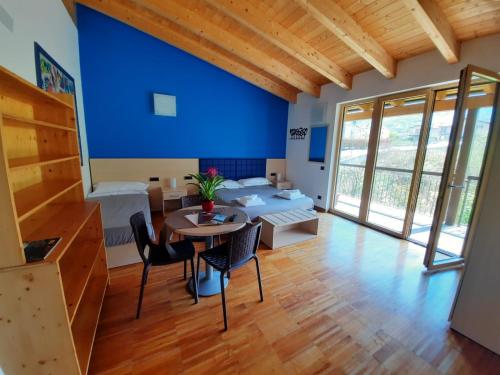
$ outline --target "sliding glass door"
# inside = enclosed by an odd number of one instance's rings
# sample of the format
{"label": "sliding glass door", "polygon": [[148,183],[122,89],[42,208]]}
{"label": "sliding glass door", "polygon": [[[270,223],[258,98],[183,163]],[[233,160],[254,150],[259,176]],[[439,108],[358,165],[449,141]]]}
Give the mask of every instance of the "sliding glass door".
{"label": "sliding glass door", "polygon": [[476,67],[470,66],[462,72],[458,94],[456,109],[450,134],[450,142],[444,163],[443,176],[440,186],[436,209],[430,233],[424,264],[430,269],[449,266],[450,264],[461,263],[465,255],[468,236],[474,225],[474,214],[477,204],[481,199],[481,192],[483,175],[488,166],[488,155],[494,127],[499,127],[497,110],[500,76],[493,72],[486,71]]}
{"label": "sliding glass door", "polygon": [[403,235],[409,214],[410,198],[415,186],[415,174],[417,157],[420,147],[428,93],[425,92],[410,96],[394,96],[381,99],[381,113],[379,123],[375,125],[377,139],[373,162],[373,174],[369,197],[367,222],[399,235]]}
{"label": "sliding glass door", "polygon": [[436,89],[421,90],[382,97],[369,101],[344,105],[342,111],[341,135],[339,139],[333,205],[333,212],[353,219],[358,222],[399,237],[411,240],[427,247],[424,264],[429,268],[436,268],[463,261],[468,237],[473,224],[474,212],[481,195],[481,180],[486,163],[493,126],[499,97],[499,79],[497,74],[470,66],[462,74],[459,87],[448,86]]}
{"label": "sliding glass door", "polygon": [[420,166],[418,156],[423,145],[424,125],[428,115],[428,100],[431,90],[419,90],[411,93],[387,96],[371,101],[350,104],[343,107],[341,129],[338,147],[335,189],[332,208],[335,213],[354,219],[358,222],[378,228],[400,237],[408,232],[412,216],[411,206],[411,198],[416,195],[416,172]]}
{"label": "sliding glass door", "polygon": [[355,218],[359,218],[364,179],[368,150],[368,145],[370,134],[374,102],[367,102],[344,107],[339,151],[338,152],[338,159],[336,185],[333,208],[337,211],[341,213]]}

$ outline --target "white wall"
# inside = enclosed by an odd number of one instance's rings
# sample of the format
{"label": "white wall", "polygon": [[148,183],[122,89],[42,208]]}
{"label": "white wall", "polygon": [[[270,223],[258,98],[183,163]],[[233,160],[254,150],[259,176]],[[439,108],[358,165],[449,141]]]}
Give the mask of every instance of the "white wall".
{"label": "white wall", "polygon": [[0,0],[0,4],[13,20],[13,31],[11,31],[0,22],[0,64],[20,76],[36,85],[36,76],[34,54],[34,41],[38,42],[75,80],[76,88],[76,98],[78,110],[80,131],[84,164],[82,171],[85,192],[90,191],[90,174],[88,165],[88,153],[83,102],[77,29],[65,8],[61,0]]}
{"label": "white wall", "polygon": [[[460,63],[449,65],[437,50],[398,62],[397,78],[391,80],[384,78],[381,74],[374,70],[356,75],[353,80],[353,88],[348,91],[333,84],[329,84],[322,87],[320,98],[316,98],[304,93],[300,94],[296,104],[290,104],[289,108],[288,129],[298,127],[310,127],[312,114],[318,105],[327,105],[327,122],[329,126],[329,139],[327,149],[327,156],[324,171],[320,170],[320,164],[308,162],[309,136],[304,140],[287,140],[287,177],[295,186],[314,199],[317,206],[328,209],[331,190],[331,171],[334,164],[334,155],[331,151],[337,136],[337,109],[341,103],[376,96],[449,82],[459,79],[460,70],[468,64],[472,64],[495,71],[500,71],[500,35],[494,35],[462,43]],[[321,200],[316,199],[318,195],[322,196]]]}

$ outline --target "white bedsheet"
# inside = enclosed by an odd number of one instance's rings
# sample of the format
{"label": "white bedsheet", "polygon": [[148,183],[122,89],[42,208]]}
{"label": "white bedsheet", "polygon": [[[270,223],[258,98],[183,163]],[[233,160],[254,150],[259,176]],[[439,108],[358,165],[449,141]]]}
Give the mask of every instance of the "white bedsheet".
{"label": "white bedsheet", "polygon": [[[262,215],[286,211],[296,209],[311,209],[314,207],[314,203],[311,198],[306,196],[293,200],[289,200],[281,198],[276,195],[281,191],[271,186],[254,186],[252,187],[246,187],[239,189],[221,189],[217,191],[217,195],[222,204],[236,206],[246,213],[253,220]],[[265,205],[249,207],[243,207],[237,203],[236,199],[242,196],[256,194],[265,202]]]}

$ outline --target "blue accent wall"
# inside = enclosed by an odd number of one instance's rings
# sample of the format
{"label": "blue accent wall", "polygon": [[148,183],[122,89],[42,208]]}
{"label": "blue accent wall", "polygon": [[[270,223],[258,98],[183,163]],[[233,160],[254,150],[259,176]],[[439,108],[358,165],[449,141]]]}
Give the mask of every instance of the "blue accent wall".
{"label": "blue accent wall", "polygon": [[[225,158],[229,157],[254,158],[285,158],[288,108],[288,102],[166,43],[84,6],[78,5],[78,25],[81,69],[89,153],[91,158]],[[177,118],[153,115],[152,96],[154,92],[177,96]]]}
{"label": "blue accent wall", "polygon": [[315,161],[319,162],[324,163],[325,159],[326,148],[327,142],[328,126],[323,126],[319,127],[310,127],[310,140],[309,157],[309,161]]}

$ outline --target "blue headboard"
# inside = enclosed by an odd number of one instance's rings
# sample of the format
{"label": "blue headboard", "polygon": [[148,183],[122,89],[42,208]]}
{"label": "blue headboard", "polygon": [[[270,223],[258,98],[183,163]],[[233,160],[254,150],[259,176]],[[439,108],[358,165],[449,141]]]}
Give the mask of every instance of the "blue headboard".
{"label": "blue headboard", "polygon": [[210,167],[214,167],[218,169],[219,173],[227,179],[238,180],[243,178],[258,177],[266,177],[266,159],[262,159],[258,158],[254,159],[224,158],[226,159],[215,158],[217,159],[199,159],[199,171],[204,174]]}

